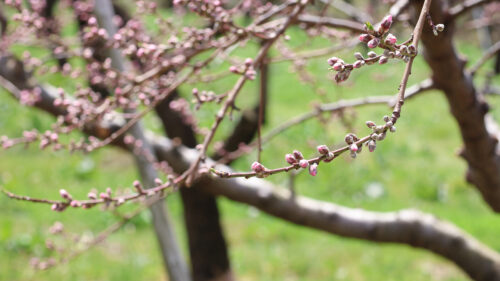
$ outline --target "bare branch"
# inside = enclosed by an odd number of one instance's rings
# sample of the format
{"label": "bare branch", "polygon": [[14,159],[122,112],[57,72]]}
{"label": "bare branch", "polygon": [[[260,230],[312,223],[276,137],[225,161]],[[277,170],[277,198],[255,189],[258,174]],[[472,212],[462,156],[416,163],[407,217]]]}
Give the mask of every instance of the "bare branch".
{"label": "bare branch", "polygon": [[452,7],[448,10],[448,14],[449,14],[448,20],[453,20],[458,17],[467,12],[471,9],[481,5],[486,4],[493,1],[494,0],[469,0],[462,2],[453,7]]}
{"label": "bare branch", "polygon": [[484,52],[483,56],[471,67],[469,71],[472,77],[473,76],[474,76],[479,69],[480,68],[490,59],[495,56],[499,51],[500,53],[500,41],[498,41]]}

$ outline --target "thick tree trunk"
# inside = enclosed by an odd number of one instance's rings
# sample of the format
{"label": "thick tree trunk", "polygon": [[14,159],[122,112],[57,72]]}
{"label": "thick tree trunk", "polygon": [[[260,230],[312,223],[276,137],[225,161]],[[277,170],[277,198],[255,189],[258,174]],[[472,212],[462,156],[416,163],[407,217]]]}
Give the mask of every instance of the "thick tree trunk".
{"label": "thick tree trunk", "polygon": [[[218,209],[216,200],[214,196],[203,191],[200,183],[196,183],[191,188],[181,187],[180,191],[183,203],[184,217],[188,237],[193,281],[226,280],[233,280],[233,275],[231,270],[227,247],[220,221],[220,215]],[[170,109],[170,102],[179,96],[175,94],[168,99],[162,102],[156,107],[156,111],[162,122],[167,135],[171,138],[179,138],[185,146],[192,148],[196,146],[197,142],[192,128],[186,124],[182,117],[177,112]]]}
{"label": "thick tree trunk", "polygon": [[[491,135],[485,124],[485,116],[488,111],[488,105],[477,93],[470,74],[464,68],[466,61],[458,55],[454,47],[453,38],[455,26],[453,21],[449,22],[443,6],[443,1],[435,0],[432,4],[430,13],[435,23],[445,23],[446,29],[435,37],[429,25],[425,26],[422,36],[422,41],[425,47],[424,56],[432,71],[432,78],[436,88],[442,90],[448,101],[452,113],[458,124],[464,143],[464,147],[460,154],[468,162],[468,168],[466,179],[477,187],[484,199],[495,212],[500,212],[500,158],[497,152],[497,138]],[[417,15],[423,1],[413,0],[413,16]]]}

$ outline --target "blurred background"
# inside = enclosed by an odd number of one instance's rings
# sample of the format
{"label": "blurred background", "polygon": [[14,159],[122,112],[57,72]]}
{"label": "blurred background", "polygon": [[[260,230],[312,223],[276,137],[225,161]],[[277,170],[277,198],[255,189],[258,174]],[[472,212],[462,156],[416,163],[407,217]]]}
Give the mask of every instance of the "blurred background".
{"label": "blurred background", "polygon": [[[396,133],[377,145],[375,153],[363,152],[355,160],[346,155],[330,164],[319,166],[318,176],[312,177],[305,172],[296,174],[294,186],[298,194],[346,206],[378,211],[393,211],[408,208],[415,208],[452,222],[495,250],[500,252],[500,217],[492,212],[475,189],[464,181],[466,163],[456,154],[462,143],[458,129],[442,93],[432,90],[406,102]],[[374,243],[338,237],[285,222],[262,213],[257,209],[221,198],[218,202],[235,275],[240,280],[331,280],[368,281],[405,280],[418,281],[429,280],[456,281],[469,279],[455,265],[429,252],[405,246]],[[47,206],[12,200],[2,195],[0,199],[0,280],[166,280],[149,213],[145,212],[131,220],[104,242],[70,261],[45,271],[36,271],[29,266],[34,257],[49,257],[55,254],[50,244],[54,243],[61,253],[93,237],[117,219],[116,214],[95,208],[90,210],[70,209],[61,213],[52,211]],[[89,154],[45,151],[33,146],[26,148],[19,147],[0,151],[0,186],[17,194],[58,199],[58,189],[64,188],[78,198],[84,198],[90,189],[121,188],[129,187],[138,176],[132,157],[119,149],[107,148]],[[313,83],[306,83],[291,61],[270,64],[268,114],[264,134],[290,118],[313,109],[315,104],[366,96],[391,95],[396,93],[404,66],[399,60],[353,72],[348,81],[337,86],[325,60],[331,55],[353,61],[353,49],[345,49],[307,61],[304,67]],[[262,162],[268,167],[283,166],[283,155],[296,148],[308,155],[314,154],[316,145],[340,143],[347,132],[366,133],[365,120],[381,122],[380,118],[391,111],[386,105],[375,105],[357,109],[349,109],[328,122],[312,120],[286,131],[263,146]],[[0,89],[0,135],[15,136],[34,128],[42,132],[50,128],[55,119],[44,112],[18,104],[4,89]],[[457,29],[456,47],[472,64],[480,58],[486,49],[485,29],[475,29],[471,22],[474,18],[468,16],[461,19]],[[296,26],[287,31],[287,47],[295,50],[327,47],[344,41],[313,37]],[[175,222],[181,244],[187,257],[187,246],[179,194],[172,194],[166,200]],[[188,98],[193,87],[221,92],[230,88],[238,77],[229,76],[213,82],[182,85],[180,95]],[[71,91],[75,86],[75,81],[56,73],[40,75],[37,79]],[[420,55],[415,62],[409,85],[419,82],[431,73]],[[20,58],[26,49],[36,57],[46,57],[48,50],[42,46],[28,46],[18,43],[10,50]],[[245,85],[238,104],[253,104],[257,99],[258,83],[252,82]],[[208,105],[195,112],[201,128],[211,126],[216,106]],[[61,18],[67,21],[61,34],[74,38],[79,30],[70,11],[60,10]],[[174,11],[164,7],[159,10],[160,15],[188,23],[199,24],[193,15],[176,15]],[[234,55],[242,58],[255,56],[259,44],[249,42],[245,47],[234,51]],[[247,171],[257,155],[252,153],[234,162],[234,170]],[[482,68],[475,82],[479,89],[484,85],[486,75],[494,70],[494,58]],[[500,121],[500,96],[487,95],[494,117]],[[148,115],[145,122],[153,131],[162,132],[161,124],[154,115]],[[281,174],[267,178],[278,185],[287,186],[290,180],[289,174]],[[48,229],[56,222],[63,222],[65,235],[52,235]],[[409,27],[399,24],[393,31],[402,39],[408,35]],[[382,18],[390,5],[378,5],[372,18]],[[227,61],[214,62],[213,73],[229,68]],[[498,25],[487,34],[491,44],[498,40]],[[157,35],[152,16],[144,16],[152,35]],[[231,122],[225,121],[218,139],[231,129]],[[352,1],[361,9],[368,10],[369,1]],[[500,76],[491,77],[491,85],[500,87]],[[74,66],[82,66],[82,59],[75,58],[68,61]],[[274,48],[269,55],[276,58],[280,53]],[[332,11],[332,16],[345,17],[340,11]],[[134,4],[123,2],[133,14]],[[359,43],[354,49],[364,53],[364,49]],[[5,9],[7,15],[13,11]]]}

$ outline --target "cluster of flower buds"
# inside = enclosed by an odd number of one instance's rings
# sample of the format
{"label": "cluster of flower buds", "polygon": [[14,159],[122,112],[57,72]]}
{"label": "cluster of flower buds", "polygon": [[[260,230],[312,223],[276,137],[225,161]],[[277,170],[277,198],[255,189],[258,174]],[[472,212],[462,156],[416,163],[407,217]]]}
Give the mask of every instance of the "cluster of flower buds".
{"label": "cluster of flower buds", "polygon": [[[308,168],[309,172],[310,175],[315,176],[317,175],[317,171],[318,163],[315,162],[311,163],[306,158],[305,160],[301,152],[297,150],[294,150],[293,153],[285,155],[285,160],[288,164],[293,165],[297,165],[301,168],[304,168],[302,169]],[[323,146],[318,146],[318,152],[323,155],[327,155],[327,158],[329,158],[328,162],[334,159],[333,153],[331,153],[326,145],[321,145]]]}
{"label": "cluster of flower buds", "polygon": [[243,74],[250,80],[254,80],[256,76],[256,72],[253,66],[253,59],[249,58],[247,58],[244,63],[244,67],[243,69],[234,65],[230,66],[229,71],[232,73],[239,74]]}
{"label": "cluster of flower buds", "polygon": [[[376,30],[368,21],[365,25],[365,29],[367,33],[364,33],[359,36],[359,40],[364,43],[366,43],[369,48],[375,48],[380,45],[383,35],[388,32],[393,22],[392,16],[390,15],[384,18]],[[385,39],[392,42],[394,40],[393,37],[395,38],[392,34],[388,34],[393,36],[388,36]],[[387,38],[389,37],[389,40]],[[392,43],[393,44],[396,42]]]}
{"label": "cluster of flower buds", "polygon": [[196,104],[195,109],[198,110],[200,109],[202,104],[208,102],[214,102],[218,103],[222,100],[222,96],[221,95],[217,95],[212,91],[208,91],[204,90],[200,92],[197,88],[193,88],[192,93],[195,99]]}
{"label": "cluster of flower buds", "polygon": [[252,163],[251,168],[252,170],[258,174],[263,174],[261,173],[265,172],[266,168],[260,163],[256,161]]}
{"label": "cluster of flower buds", "polygon": [[360,140],[355,134],[351,133],[350,133],[345,136],[345,141],[349,147],[350,155],[352,158],[356,158],[358,153],[361,153],[362,149],[362,145],[361,144],[359,145],[355,142],[357,142]]}
{"label": "cluster of flower buds", "polygon": [[327,61],[333,70],[337,71],[337,72],[334,78],[337,83],[339,83],[348,79],[353,68],[353,66],[351,65],[346,64],[343,60],[337,57],[332,57],[327,60]]}
{"label": "cluster of flower buds", "polygon": [[35,105],[36,103],[40,101],[41,97],[41,89],[38,87],[35,88],[22,90],[20,93],[20,103],[24,105],[31,106]]}
{"label": "cluster of flower buds", "polygon": [[368,147],[370,152],[374,151],[376,147],[376,141],[381,141],[385,139],[387,131],[394,132],[396,131],[396,128],[391,120],[392,119],[388,116],[384,116],[383,119],[385,123],[384,125],[378,125],[374,123],[376,122],[371,121],[367,121],[366,124],[368,128],[372,129],[373,133],[370,136],[370,140],[366,144]]}

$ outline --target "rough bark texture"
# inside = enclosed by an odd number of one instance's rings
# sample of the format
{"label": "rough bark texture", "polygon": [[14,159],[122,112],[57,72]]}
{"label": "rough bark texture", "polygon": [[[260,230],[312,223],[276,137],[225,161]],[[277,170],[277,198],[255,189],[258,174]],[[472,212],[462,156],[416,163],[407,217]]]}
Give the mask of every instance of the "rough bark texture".
{"label": "rough bark texture", "polygon": [[[468,168],[466,179],[477,187],[484,199],[494,211],[500,212],[500,158],[497,152],[497,145],[498,139],[488,131],[485,122],[485,115],[488,111],[488,106],[477,93],[470,75],[464,68],[466,61],[457,54],[453,42],[453,36],[455,27],[453,21],[449,22],[443,6],[443,1],[435,0],[432,4],[430,15],[435,23],[445,23],[446,29],[438,36],[434,36],[430,27],[426,25],[423,31],[422,40],[425,47],[424,56],[432,71],[432,78],[436,88],[442,90],[448,101],[452,113],[459,127],[463,139],[464,147],[460,155],[468,162]],[[414,16],[419,11],[423,1],[413,0]]]}

